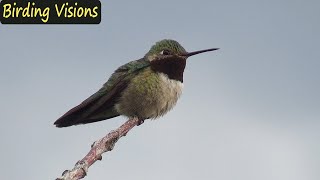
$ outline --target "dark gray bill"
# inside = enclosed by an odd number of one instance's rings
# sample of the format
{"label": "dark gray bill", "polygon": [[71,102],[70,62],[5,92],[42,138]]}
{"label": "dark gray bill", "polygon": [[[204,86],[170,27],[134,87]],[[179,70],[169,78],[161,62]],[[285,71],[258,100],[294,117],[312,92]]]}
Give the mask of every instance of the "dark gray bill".
{"label": "dark gray bill", "polygon": [[212,49],[199,50],[200,51],[189,52],[181,55],[184,56],[189,57],[194,55],[206,52],[218,50],[220,48],[210,48]]}

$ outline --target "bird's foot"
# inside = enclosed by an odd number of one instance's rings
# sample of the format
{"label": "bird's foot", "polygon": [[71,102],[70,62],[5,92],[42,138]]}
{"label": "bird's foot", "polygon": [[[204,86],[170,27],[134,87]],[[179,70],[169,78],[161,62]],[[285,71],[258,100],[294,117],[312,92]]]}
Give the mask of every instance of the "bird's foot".
{"label": "bird's foot", "polygon": [[139,119],[138,122],[137,126],[139,126],[144,123],[144,120],[146,119]]}

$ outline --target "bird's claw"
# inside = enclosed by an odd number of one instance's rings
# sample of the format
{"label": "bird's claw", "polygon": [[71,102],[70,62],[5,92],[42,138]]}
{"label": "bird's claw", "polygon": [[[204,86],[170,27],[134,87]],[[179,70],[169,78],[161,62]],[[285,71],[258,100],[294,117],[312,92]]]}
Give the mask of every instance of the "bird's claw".
{"label": "bird's claw", "polygon": [[139,126],[144,123],[144,119],[139,119],[138,122],[137,126]]}

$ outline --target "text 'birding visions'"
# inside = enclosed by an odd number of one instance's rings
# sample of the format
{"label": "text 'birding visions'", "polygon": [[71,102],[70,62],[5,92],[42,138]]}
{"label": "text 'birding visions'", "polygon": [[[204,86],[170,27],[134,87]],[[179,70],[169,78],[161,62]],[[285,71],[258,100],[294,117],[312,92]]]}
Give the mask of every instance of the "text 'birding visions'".
{"label": "text 'birding visions'", "polygon": [[1,5],[0,10],[0,20],[2,24],[99,24],[101,21],[101,4],[99,0],[2,0],[0,4]]}

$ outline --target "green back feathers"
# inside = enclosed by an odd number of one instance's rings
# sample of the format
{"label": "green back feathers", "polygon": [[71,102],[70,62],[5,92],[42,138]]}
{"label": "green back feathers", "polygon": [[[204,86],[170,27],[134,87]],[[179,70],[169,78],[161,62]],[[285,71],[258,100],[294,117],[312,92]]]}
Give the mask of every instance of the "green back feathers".
{"label": "green back feathers", "polygon": [[172,52],[176,54],[185,53],[186,53],[186,51],[177,41],[168,39],[165,39],[158,42],[155,45],[154,44],[146,55],[147,56],[155,54],[159,54],[162,51],[166,49],[171,51]]}

